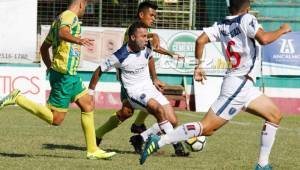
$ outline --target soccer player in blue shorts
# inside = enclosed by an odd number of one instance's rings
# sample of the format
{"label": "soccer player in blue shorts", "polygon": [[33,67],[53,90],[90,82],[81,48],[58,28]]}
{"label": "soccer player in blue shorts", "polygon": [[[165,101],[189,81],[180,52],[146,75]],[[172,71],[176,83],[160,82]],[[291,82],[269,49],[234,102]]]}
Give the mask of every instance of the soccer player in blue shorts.
{"label": "soccer player in blue shorts", "polygon": [[[50,124],[57,126],[62,123],[68,110],[70,102],[75,102],[81,110],[81,121],[87,147],[87,159],[104,159],[112,157],[116,152],[107,152],[97,147],[96,142],[94,123],[94,107],[92,102],[92,98],[87,94],[88,90],[83,86],[81,78],[77,74],[77,69],[79,64],[81,49],[80,51],[81,45],[86,46],[91,46],[94,41],[86,38],[81,38],[81,26],[78,17],[82,17],[84,14],[87,0],[71,0],[69,3],[68,9],[58,16],[56,20],[54,21],[46,38],[41,47],[41,52],[42,58],[48,70],[50,77],[51,92],[47,102],[48,106],[44,106],[36,103],[24,97],[19,90],[15,90],[3,99],[0,102],[0,109],[8,105],[16,104]],[[49,53],[50,46],[52,47],[53,57],[53,61],[51,61]]]}
{"label": "soccer player in blue shorts", "polygon": [[194,73],[195,80],[202,82],[206,79],[205,73],[201,65],[204,46],[210,42],[221,42],[229,62],[231,65],[226,74],[223,80],[220,95],[212,105],[208,112],[202,120],[198,122],[187,123],[178,127],[173,131],[160,137],[153,135],[150,137],[141,156],[140,163],[143,164],[148,156],[162,147],[167,144],[179,141],[183,141],[195,136],[201,136],[199,135],[209,136],[224,125],[236,115],[244,108],[247,112],[265,119],[261,135],[261,141],[260,152],[258,162],[255,168],[257,170],[268,170],[273,169],[269,163],[269,157],[275,138],[278,127],[282,117],[281,113],[276,105],[270,99],[255,88],[253,80],[255,76],[253,73],[253,69],[256,59],[256,52],[255,39],[262,45],[270,44],[282,35],[291,31],[290,25],[284,24],[277,30],[272,32],[265,32],[259,25],[255,16],[248,13],[250,6],[249,0],[230,0],[229,9],[231,15],[214,25],[208,28],[204,28],[203,33],[196,41],[195,55],[197,62],[197,66]]}

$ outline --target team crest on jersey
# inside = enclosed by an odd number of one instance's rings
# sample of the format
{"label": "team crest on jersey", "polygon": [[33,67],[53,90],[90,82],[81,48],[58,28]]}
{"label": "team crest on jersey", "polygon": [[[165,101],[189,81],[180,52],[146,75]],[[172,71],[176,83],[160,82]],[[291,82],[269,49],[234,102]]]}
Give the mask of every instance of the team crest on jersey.
{"label": "team crest on jersey", "polygon": [[72,46],[70,52],[72,56],[74,56],[79,57],[80,55],[80,47]]}
{"label": "team crest on jersey", "polygon": [[146,98],[146,94],[142,93],[144,94],[141,94],[140,99],[142,100]]}
{"label": "team crest on jersey", "polygon": [[293,39],[282,39],[282,44],[280,49],[280,53],[285,54],[293,54],[295,53],[295,49],[292,42],[293,42]]}
{"label": "team crest on jersey", "polygon": [[232,115],[237,111],[236,108],[232,108],[234,107],[230,108],[229,113],[229,115]]}

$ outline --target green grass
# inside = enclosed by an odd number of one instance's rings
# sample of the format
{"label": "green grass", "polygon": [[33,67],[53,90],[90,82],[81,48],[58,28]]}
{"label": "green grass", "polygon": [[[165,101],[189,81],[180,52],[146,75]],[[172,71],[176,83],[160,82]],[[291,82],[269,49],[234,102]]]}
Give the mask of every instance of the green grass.
{"label": "green grass", "polygon": [[[250,170],[254,168],[258,156],[259,138],[263,120],[247,114],[241,114],[237,116],[228,124],[221,129],[213,136],[208,138],[207,144],[204,150],[197,153],[193,153],[187,158],[172,157],[173,151],[172,147],[168,146],[161,149],[157,155],[151,156],[143,166],[139,165],[139,155],[134,154],[131,146],[128,141],[131,135],[129,129],[134,117],[130,119],[112,132],[106,135],[102,143],[102,148],[114,151],[118,153],[112,160],[86,160],[85,145],[80,123],[80,117],[79,110],[75,109],[69,112],[62,126],[58,127],[51,127],[25,111],[13,107],[11,108],[6,108],[0,112],[0,169],[123,169],[169,169],[174,170],[203,169],[209,170],[213,169],[218,170],[222,169],[227,170],[233,169],[240,170]],[[300,116],[285,116],[282,122],[281,127],[278,131],[276,141],[273,148],[270,160],[275,170],[287,170],[300,169]],[[178,117],[181,123],[199,120],[203,116],[198,114],[187,112],[178,112]],[[96,110],[95,121],[96,126],[100,125],[115,111],[111,110]],[[147,120],[146,124],[149,126],[155,121],[152,117]]]}

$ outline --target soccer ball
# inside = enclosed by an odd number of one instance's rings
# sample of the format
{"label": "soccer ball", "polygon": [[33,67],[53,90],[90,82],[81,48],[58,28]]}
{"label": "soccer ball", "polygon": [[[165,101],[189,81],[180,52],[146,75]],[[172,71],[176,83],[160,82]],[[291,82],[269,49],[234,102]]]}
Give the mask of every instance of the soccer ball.
{"label": "soccer ball", "polygon": [[184,143],[187,149],[193,152],[195,152],[202,151],[205,146],[206,142],[206,137],[204,136],[199,136],[197,137],[193,137],[185,141]]}

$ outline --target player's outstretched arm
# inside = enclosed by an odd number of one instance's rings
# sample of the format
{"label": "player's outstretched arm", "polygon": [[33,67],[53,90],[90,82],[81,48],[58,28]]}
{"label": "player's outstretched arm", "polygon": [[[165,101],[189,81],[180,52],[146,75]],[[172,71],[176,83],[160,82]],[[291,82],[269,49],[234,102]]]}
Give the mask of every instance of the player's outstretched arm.
{"label": "player's outstretched arm", "polygon": [[163,47],[160,46],[160,41],[159,36],[155,33],[151,33],[152,41],[153,50],[158,53],[165,55],[167,55],[175,59],[178,59],[185,58],[179,54],[177,54],[168,50],[163,48]]}
{"label": "player's outstretched arm", "polygon": [[49,49],[51,46],[52,45],[44,41],[40,49],[40,54],[41,52],[42,59],[48,70],[50,69],[51,65],[51,61],[49,51]]}
{"label": "player's outstretched arm", "polygon": [[94,72],[89,84],[89,93],[91,93],[91,96],[94,91],[98,82],[98,81],[102,74],[101,67],[98,67]]}
{"label": "player's outstretched arm", "polygon": [[70,33],[70,28],[67,26],[63,27],[59,30],[59,35],[60,39],[61,39],[68,42],[74,43],[88,47],[89,47],[93,46],[93,42],[94,40],[86,38],[79,38],[75,37],[71,34]]}
{"label": "player's outstretched arm", "polygon": [[202,58],[203,52],[205,45],[209,42],[209,38],[207,34],[204,31],[197,39],[196,41],[195,50],[196,65],[194,75],[194,77],[196,81],[200,81],[203,85],[203,81],[206,80],[206,76],[204,71],[201,65],[202,63]]}
{"label": "player's outstretched arm", "polygon": [[291,32],[291,29],[289,25],[287,24],[283,24],[278,30],[270,32],[266,32],[262,29],[260,28],[257,32],[255,36],[255,39],[262,45],[266,45],[271,43],[276,40],[282,35],[286,33]]}
{"label": "player's outstretched arm", "polygon": [[150,57],[149,62],[149,70],[153,83],[155,86],[159,91],[163,91],[163,89],[165,85],[165,83],[160,81],[157,76],[155,65],[155,61],[153,57]]}

